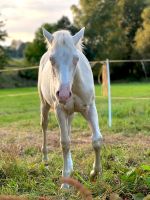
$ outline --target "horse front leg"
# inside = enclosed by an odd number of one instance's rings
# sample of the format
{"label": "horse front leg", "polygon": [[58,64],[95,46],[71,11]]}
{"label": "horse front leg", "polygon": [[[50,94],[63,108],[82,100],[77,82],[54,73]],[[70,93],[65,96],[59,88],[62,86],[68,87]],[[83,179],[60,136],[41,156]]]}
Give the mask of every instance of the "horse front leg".
{"label": "horse front leg", "polygon": [[99,128],[99,124],[97,111],[96,106],[94,101],[93,104],[91,104],[87,112],[83,113],[82,113],[85,118],[86,118],[89,123],[90,126],[92,130],[92,145],[95,153],[95,157],[93,165],[93,168],[90,174],[91,178],[92,179],[93,179],[98,175],[100,174],[102,170],[101,166],[100,153],[102,141],[102,136]]}
{"label": "horse front leg", "polygon": [[[58,123],[59,121],[60,131],[60,140],[62,148],[63,158],[63,167],[62,176],[65,177],[69,177],[71,173],[73,170],[73,164],[70,149],[70,135],[69,137],[70,124],[71,120],[69,116],[69,119],[68,117],[60,107],[57,107],[56,111],[57,115]],[[67,184],[63,184],[62,183],[61,188],[69,188],[69,185]]]}
{"label": "horse front leg", "polygon": [[48,119],[48,115],[50,107],[47,103],[42,103],[41,101],[41,122],[43,137],[43,144],[42,148],[43,156],[43,160],[45,163],[46,164],[47,164],[48,158],[47,153],[48,155],[47,146],[47,135],[46,131],[47,133]]}

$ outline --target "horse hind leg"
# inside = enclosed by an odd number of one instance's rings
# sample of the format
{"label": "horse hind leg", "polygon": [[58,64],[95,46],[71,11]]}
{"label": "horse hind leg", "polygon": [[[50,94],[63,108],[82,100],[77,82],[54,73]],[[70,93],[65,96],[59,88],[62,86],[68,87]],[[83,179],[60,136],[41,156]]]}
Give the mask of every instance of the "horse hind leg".
{"label": "horse hind leg", "polygon": [[47,153],[48,155],[47,146],[47,133],[48,119],[48,115],[50,108],[50,106],[46,103],[41,103],[41,124],[43,136],[43,144],[42,148],[43,156],[43,160],[45,163],[46,164],[47,164],[48,158]]}

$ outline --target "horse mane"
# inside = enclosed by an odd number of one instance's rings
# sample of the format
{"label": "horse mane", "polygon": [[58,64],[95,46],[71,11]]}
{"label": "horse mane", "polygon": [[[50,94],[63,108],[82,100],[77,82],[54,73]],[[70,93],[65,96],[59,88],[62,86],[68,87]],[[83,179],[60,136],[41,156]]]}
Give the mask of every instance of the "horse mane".
{"label": "horse mane", "polygon": [[[57,31],[53,33],[54,38],[52,44],[52,46],[57,46],[61,47],[60,46],[64,47],[64,46],[70,49],[73,49],[74,48],[74,44],[73,42],[71,33],[67,30],[59,30],[61,31]],[[80,51],[82,52],[83,46],[82,41],[80,40],[75,47]],[[51,49],[51,45],[49,45],[48,48]]]}

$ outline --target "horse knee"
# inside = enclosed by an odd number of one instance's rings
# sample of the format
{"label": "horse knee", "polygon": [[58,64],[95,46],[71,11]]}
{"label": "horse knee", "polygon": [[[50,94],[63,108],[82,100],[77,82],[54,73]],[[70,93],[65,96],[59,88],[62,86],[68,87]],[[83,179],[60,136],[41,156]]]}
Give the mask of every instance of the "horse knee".
{"label": "horse knee", "polygon": [[41,117],[41,121],[40,124],[43,130],[46,130],[48,125],[48,118]]}
{"label": "horse knee", "polygon": [[70,141],[69,140],[67,141],[62,141],[61,139],[61,144],[63,151],[68,152],[70,148]]}
{"label": "horse knee", "polygon": [[47,127],[48,123],[48,113],[50,108],[47,104],[47,106],[42,106],[41,109],[41,122],[40,123],[43,129],[45,129]]}
{"label": "horse knee", "polygon": [[102,142],[102,138],[100,137],[101,138],[93,139],[92,141],[92,145],[95,150],[99,150],[101,146]]}
{"label": "horse knee", "polygon": [[46,146],[42,146],[41,150],[43,154],[47,154],[48,152],[47,147]]}

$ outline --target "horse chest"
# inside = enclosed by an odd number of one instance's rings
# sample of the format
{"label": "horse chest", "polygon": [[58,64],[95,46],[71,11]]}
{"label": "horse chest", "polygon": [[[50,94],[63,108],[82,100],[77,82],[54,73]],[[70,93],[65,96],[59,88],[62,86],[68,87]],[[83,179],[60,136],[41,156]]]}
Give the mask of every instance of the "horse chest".
{"label": "horse chest", "polygon": [[67,114],[71,114],[75,112],[79,112],[83,113],[84,112],[88,112],[89,106],[88,104],[81,100],[78,96],[74,95],[73,96],[65,105],[62,105],[63,109]]}

